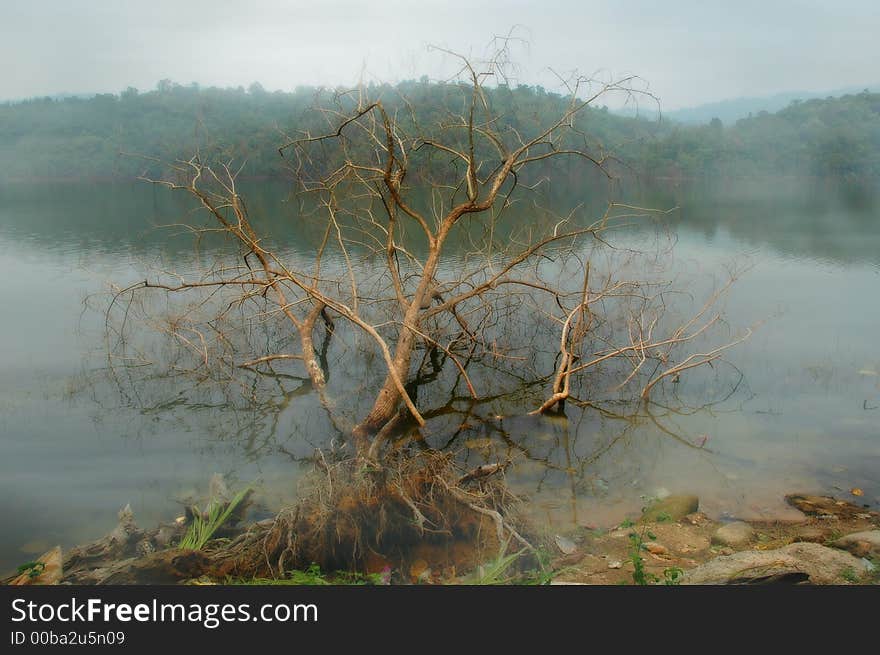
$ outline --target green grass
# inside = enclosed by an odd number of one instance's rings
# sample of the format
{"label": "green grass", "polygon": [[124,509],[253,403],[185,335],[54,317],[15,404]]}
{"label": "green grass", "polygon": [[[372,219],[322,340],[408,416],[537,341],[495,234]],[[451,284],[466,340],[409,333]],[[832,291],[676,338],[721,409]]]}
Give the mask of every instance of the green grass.
{"label": "green grass", "polygon": [[[550,555],[540,547],[535,553],[540,568],[514,574],[511,569],[518,558],[529,549],[525,549],[509,554],[502,554],[480,567],[472,574],[461,580],[449,581],[457,584],[478,585],[540,585],[547,584],[563,570],[552,570],[549,565]],[[302,585],[389,585],[390,572],[367,574],[344,571],[331,572],[322,572],[318,564],[314,563],[306,569],[287,571],[282,578],[227,578],[224,583],[234,585],[295,586]]]}
{"label": "green grass", "polygon": [[855,584],[859,582],[859,577],[855,571],[852,567],[846,567],[841,573],[841,577],[846,581],[850,583]]}
{"label": "green grass", "polygon": [[473,574],[462,581],[463,584],[476,585],[489,585],[506,584],[511,581],[511,576],[507,576],[507,572],[518,558],[524,553],[526,549],[524,549],[511,554],[504,554],[504,550],[497,558],[479,566]]}
{"label": "green grass", "polygon": [[664,570],[662,579],[646,570],[642,551],[646,549],[644,542],[645,537],[652,540],[657,538],[655,534],[644,528],[640,533],[632,532],[628,535],[630,540],[630,560],[634,568],[632,576],[634,585],[654,585],[659,584],[670,585],[679,585],[683,570],[678,567],[669,567]]}
{"label": "green grass", "polygon": [[29,561],[17,567],[17,572],[19,575],[27,573],[29,578],[35,578],[40,576],[43,572],[46,566],[44,562],[38,561]]}
{"label": "green grass", "polygon": [[[551,556],[544,548],[540,547],[534,549],[524,548],[514,553],[506,554],[506,545],[498,557],[482,565],[473,573],[462,580],[453,582],[460,584],[475,585],[547,585],[558,575],[568,569],[553,569],[550,564]],[[517,572],[511,572],[514,563],[527,552],[531,552],[537,560],[538,568]]]}
{"label": "green grass", "polygon": [[344,585],[380,585],[387,584],[385,577],[382,573],[370,574],[362,574],[354,572],[339,571],[334,573],[328,573],[322,572],[318,564],[314,563],[303,570],[289,570],[283,578],[231,578],[227,580],[227,584],[240,585],[281,586],[307,586]]}
{"label": "green grass", "polygon": [[246,487],[235,495],[229,503],[225,505],[218,501],[211,501],[206,511],[206,517],[199,511],[198,507],[193,507],[193,519],[184,536],[178,545],[179,550],[201,550],[214,534],[229,518],[251,489]]}

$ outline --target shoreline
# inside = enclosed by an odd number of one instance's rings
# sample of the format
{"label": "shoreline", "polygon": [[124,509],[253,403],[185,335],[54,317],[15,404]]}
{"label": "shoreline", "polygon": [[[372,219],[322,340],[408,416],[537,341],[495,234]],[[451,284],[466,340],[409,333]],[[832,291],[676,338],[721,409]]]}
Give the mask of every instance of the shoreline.
{"label": "shoreline", "polygon": [[[700,511],[697,496],[674,495],[654,502],[640,514],[607,528],[584,526],[562,533],[529,531],[536,552],[513,558],[503,548],[496,558],[475,540],[473,546],[481,561],[471,570],[456,570],[454,564],[442,561],[441,552],[418,547],[409,559],[396,561],[381,556],[368,560],[363,570],[322,571],[316,565],[285,571],[281,577],[236,576],[233,569],[218,577],[215,560],[246,536],[264,533],[279,517],[232,527],[211,538],[204,550],[182,550],[175,546],[192,518],[182,517],[149,530],[138,529],[129,506],[120,511],[118,525],[111,533],[94,542],[72,548],[63,555],[59,545],[3,580],[3,584],[482,584],[481,576],[504,560],[505,568],[490,583],[579,585],[660,584],[759,584],[770,582],[790,582],[802,584],[880,584],[880,513],[830,496],[791,494],[785,500],[801,517],[788,520],[713,520]],[[432,553],[438,560],[427,562],[419,553]],[[106,582],[101,582],[101,574],[112,570]]]}

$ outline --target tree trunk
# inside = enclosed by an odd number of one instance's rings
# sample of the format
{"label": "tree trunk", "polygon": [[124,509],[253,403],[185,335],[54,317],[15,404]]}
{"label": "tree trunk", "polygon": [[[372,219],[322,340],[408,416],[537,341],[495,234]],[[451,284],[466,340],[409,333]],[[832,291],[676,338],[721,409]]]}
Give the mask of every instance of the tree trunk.
{"label": "tree trunk", "polygon": [[[419,284],[405,313],[401,332],[397,340],[393,364],[399,379],[405,381],[408,376],[413,348],[417,334],[409,327],[416,328],[424,298],[429,298],[433,288],[433,282],[439,261],[446,230],[442,230],[432,245]],[[389,371],[377,396],[371,411],[353,430],[359,452],[364,448],[369,448],[368,439],[378,433],[386,423],[395,417],[401,396],[392,376]]]}

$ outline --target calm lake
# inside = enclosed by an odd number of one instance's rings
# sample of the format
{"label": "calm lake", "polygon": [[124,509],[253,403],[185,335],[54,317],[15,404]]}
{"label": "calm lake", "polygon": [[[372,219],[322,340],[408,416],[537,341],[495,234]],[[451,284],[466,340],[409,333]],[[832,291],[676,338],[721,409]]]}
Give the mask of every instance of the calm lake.
{"label": "calm lake", "polygon": [[[607,526],[639,510],[649,498],[678,491],[699,494],[702,510],[714,518],[775,518],[789,514],[782,496],[795,492],[824,492],[876,507],[880,502],[880,201],[868,190],[764,184],[761,189],[685,187],[639,192],[639,202],[678,209],[662,218],[675,240],[675,267],[685,281],[720,276],[734,264],[745,269],[726,298],[725,315],[733,327],[759,325],[751,339],[726,353],[725,382],[736,372],[738,383],[728,389],[722,383],[711,406],[665,406],[634,420],[596,409],[569,408],[569,420],[527,417],[547,389],[527,390],[437,416],[426,427],[426,439],[434,447],[455,447],[468,465],[511,458],[508,480],[527,500],[528,513],[547,527]],[[331,436],[314,416],[315,400],[305,387],[290,386],[284,394],[249,405],[195,399],[160,377],[123,390],[107,379],[102,307],[111,283],[126,285],[169,261],[179,269],[207,254],[150,226],[172,222],[190,206],[147,184],[51,185],[0,188],[0,570],[10,569],[58,543],[65,547],[97,538],[114,526],[118,509],[129,503],[142,527],[181,515],[181,502],[204,495],[212,473],[226,474],[231,485],[255,482],[265,512],[293,499],[314,448],[326,448]],[[264,183],[248,194],[252,216],[280,216],[292,211],[282,186]],[[681,397],[695,396],[710,375],[691,381],[682,376]],[[294,234],[288,247],[298,249]]]}

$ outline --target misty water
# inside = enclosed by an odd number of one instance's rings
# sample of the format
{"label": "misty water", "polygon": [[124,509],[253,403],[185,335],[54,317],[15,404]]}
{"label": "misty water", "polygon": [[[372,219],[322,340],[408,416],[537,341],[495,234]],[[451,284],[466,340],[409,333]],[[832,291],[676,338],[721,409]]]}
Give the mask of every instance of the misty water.
{"label": "misty water", "polygon": [[[607,526],[637,512],[651,496],[687,491],[700,495],[701,509],[714,518],[778,518],[789,513],[782,496],[794,492],[825,492],[877,507],[880,493],[880,201],[863,189],[766,183],[759,188],[695,185],[638,191],[639,201],[659,207],[680,207],[662,219],[675,240],[675,267],[695,288],[735,267],[744,269],[725,302],[725,315],[732,327],[758,326],[752,338],[729,352],[714,372],[683,378],[676,392],[683,404],[667,403],[632,421],[624,410],[569,408],[568,419],[528,417],[547,389],[530,389],[438,415],[425,429],[428,444],[455,449],[465,465],[512,459],[508,479],[538,523],[560,531],[578,525]],[[98,538],[114,525],[117,510],[129,503],[143,527],[181,514],[181,502],[204,495],[212,473],[226,474],[232,485],[256,482],[263,512],[293,500],[314,448],[326,448],[331,436],[313,411],[316,403],[306,387],[292,385],[285,394],[248,407],[194,401],[185,393],[167,394],[169,382],[159,377],[139,384],[135,393],[117,388],[102,372],[106,363],[102,307],[110,283],[124,284],[141,279],[163,261],[184,269],[200,253],[150,226],[173,221],[175,211],[186,211],[163,191],[143,184],[70,185],[22,185],[0,189],[0,538],[0,569],[9,569],[58,543],[68,546]],[[282,186],[258,185],[249,199],[252,215],[274,216],[290,212]],[[358,386],[357,371],[346,371],[342,360],[334,374]],[[712,404],[686,400],[713,398]]]}

